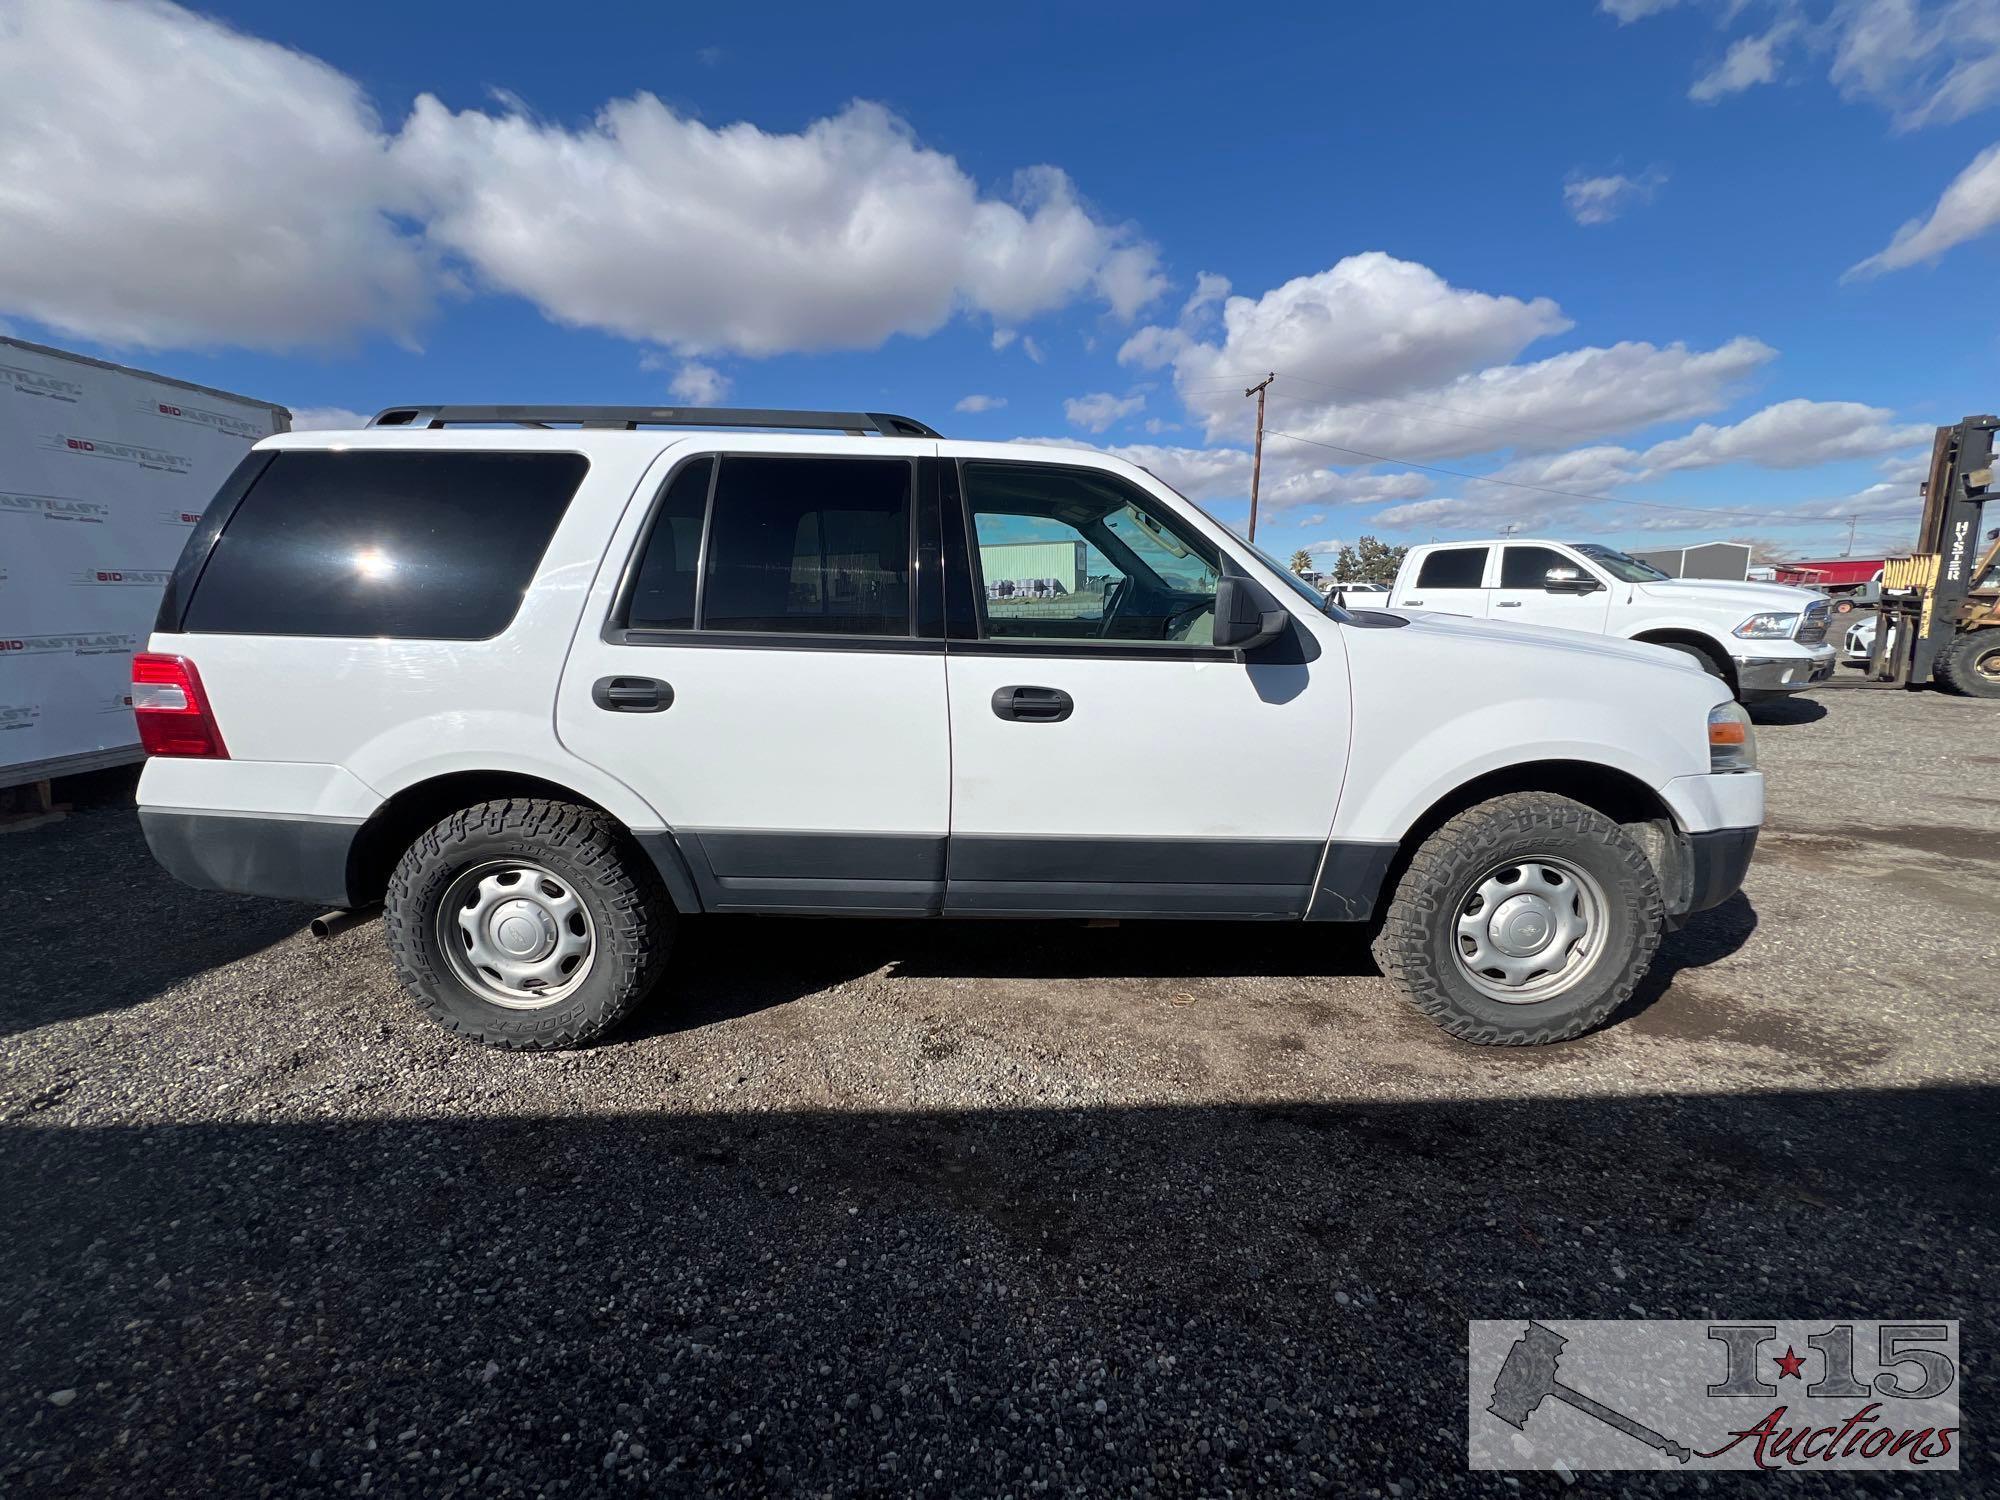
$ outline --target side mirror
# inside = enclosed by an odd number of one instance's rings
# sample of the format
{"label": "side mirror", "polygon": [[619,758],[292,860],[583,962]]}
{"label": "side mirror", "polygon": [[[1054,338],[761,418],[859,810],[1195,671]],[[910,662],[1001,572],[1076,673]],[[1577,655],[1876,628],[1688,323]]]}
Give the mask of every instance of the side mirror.
{"label": "side mirror", "polygon": [[1214,608],[1213,645],[1250,652],[1269,643],[1283,634],[1289,623],[1289,614],[1248,577],[1226,573],[1219,579]]}
{"label": "side mirror", "polygon": [[1598,591],[1602,586],[1596,579],[1572,567],[1559,566],[1548,569],[1545,574],[1543,588],[1547,593],[1582,595]]}

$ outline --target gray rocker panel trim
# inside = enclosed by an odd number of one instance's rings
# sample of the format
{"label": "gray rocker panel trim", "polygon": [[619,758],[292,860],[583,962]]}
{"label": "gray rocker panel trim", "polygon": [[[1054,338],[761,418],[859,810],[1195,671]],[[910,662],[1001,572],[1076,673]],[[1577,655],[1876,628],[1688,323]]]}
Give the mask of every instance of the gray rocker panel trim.
{"label": "gray rocker panel trim", "polygon": [[345,908],[352,906],[348,883],[349,857],[362,821],[141,806],[138,811],[141,829],[155,858],[172,876],[196,888]]}

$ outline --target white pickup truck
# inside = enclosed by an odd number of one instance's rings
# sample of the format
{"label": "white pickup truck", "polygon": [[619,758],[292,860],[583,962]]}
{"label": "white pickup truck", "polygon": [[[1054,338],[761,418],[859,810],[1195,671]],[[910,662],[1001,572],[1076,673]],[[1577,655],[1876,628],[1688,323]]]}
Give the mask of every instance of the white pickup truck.
{"label": "white pickup truck", "polygon": [[1807,589],[1774,584],[1673,578],[1614,549],[1594,543],[1568,544],[1539,539],[1495,540],[1415,546],[1406,555],[1391,591],[1389,608],[1437,611],[1499,621],[1564,628],[1657,644],[1687,653],[1746,703],[1799,691],[1832,675],[1836,652],[1827,642],[1828,600]]}

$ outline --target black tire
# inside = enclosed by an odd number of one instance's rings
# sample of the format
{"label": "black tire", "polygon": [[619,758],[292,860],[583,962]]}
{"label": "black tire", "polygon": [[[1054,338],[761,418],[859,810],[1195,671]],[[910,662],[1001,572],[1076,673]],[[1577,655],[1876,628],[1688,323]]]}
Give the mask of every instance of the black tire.
{"label": "black tire", "polygon": [[[1373,948],[1382,970],[1426,1016],[1451,1035],[1485,1045],[1520,1046],[1565,1041],[1597,1026],[1629,998],[1652,960],[1662,933],[1664,912],[1658,881],[1646,856],[1618,825],[1582,804],[1547,793],[1515,793],[1477,805],[1453,817],[1419,846],[1399,882]],[[1472,982],[1459,959],[1457,921],[1483,876],[1512,860],[1558,858],[1589,874],[1603,892],[1602,930],[1595,955],[1567,989],[1540,1001],[1511,1002],[1490,997]]]}
{"label": "black tire", "polygon": [[1985,628],[1959,634],[1936,659],[1932,670],[1935,680],[1948,691],[1958,695],[1986,699],[2000,699],[2000,628]]}
{"label": "black tire", "polygon": [[1723,682],[1727,685],[1729,681],[1727,673],[1710,653],[1697,646],[1680,642],[1658,642],[1667,649],[1686,654],[1692,658],[1711,676]]}
{"label": "black tire", "polygon": [[[389,880],[384,903],[384,928],[396,973],[424,1011],[442,1026],[490,1046],[521,1050],[559,1049],[588,1043],[616,1025],[648,994],[664,968],[673,932],[674,912],[657,878],[611,819],[590,808],[542,799],[503,799],[462,809],[429,828],[404,854]],[[536,1008],[515,1008],[485,997],[460,977],[441,945],[441,904],[458,877],[487,863],[529,862],[569,885],[587,913],[592,939],[589,969],[573,990]]]}

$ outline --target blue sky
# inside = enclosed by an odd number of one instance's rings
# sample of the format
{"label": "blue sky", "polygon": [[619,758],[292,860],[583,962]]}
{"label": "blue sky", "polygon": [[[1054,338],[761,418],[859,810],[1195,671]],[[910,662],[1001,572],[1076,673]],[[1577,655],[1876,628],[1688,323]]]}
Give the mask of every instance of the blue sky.
{"label": "blue sky", "polygon": [[1005,13],[910,7],[763,9],[651,5],[221,4],[195,11],[85,0],[0,0],[0,313],[9,330],[324,413],[420,400],[697,401],[896,409],[959,436],[1065,438],[1126,450],[1239,526],[1247,509],[1247,382],[1275,369],[1260,542],[1279,553],[1371,532],[1404,541],[1514,529],[1652,546],[1715,536],[1760,537],[1797,556],[1841,550],[1855,516],[1858,554],[1907,543],[1926,428],[1993,406],[2000,121],[2000,0],[1628,0],[1287,8],[1020,6]]}

